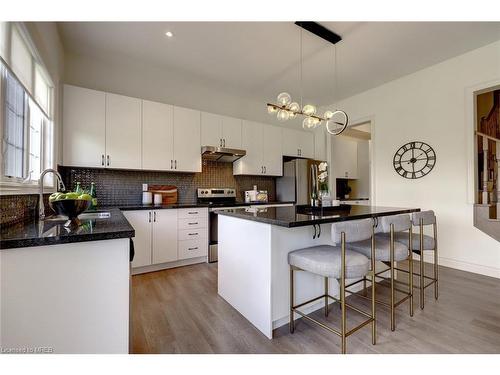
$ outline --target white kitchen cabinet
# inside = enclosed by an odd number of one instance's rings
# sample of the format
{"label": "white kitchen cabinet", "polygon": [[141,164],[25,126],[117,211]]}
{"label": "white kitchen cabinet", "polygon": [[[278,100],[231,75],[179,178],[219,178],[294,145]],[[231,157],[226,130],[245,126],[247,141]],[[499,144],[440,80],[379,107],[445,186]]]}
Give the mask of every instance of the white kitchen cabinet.
{"label": "white kitchen cabinet", "polygon": [[332,164],[334,176],[337,178],[341,178],[358,179],[358,145],[357,141],[343,136],[337,136],[332,138]]}
{"label": "white kitchen cabinet", "polygon": [[287,129],[283,129],[282,140],[283,155],[295,157],[296,156],[306,158],[314,158],[314,138],[312,132],[309,132],[292,129]]}
{"label": "white kitchen cabinet", "polygon": [[234,118],[205,112],[201,112],[201,142],[202,146],[207,146],[222,147],[240,149],[242,146],[242,120]]}
{"label": "white kitchen cabinet", "polygon": [[175,261],[178,259],[177,248],[178,228],[177,223],[177,210],[173,209],[165,209],[161,210],[157,210],[153,211],[152,250],[152,260],[153,264],[165,263]]}
{"label": "white kitchen cabinet", "polygon": [[263,125],[263,158],[262,163],[264,167],[264,174],[271,176],[281,176],[282,174],[283,161],[282,160],[282,128],[273,126],[269,126]]}
{"label": "white kitchen cabinet", "polygon": [[142,169],[151,170],[162,170],[169,171],[174,169],[174,162],[173,149],[174,141],[173,137],[174,133],[173,128],[173,106],[166,104],[143,100],[142,103]]}
{"label": "white kitchen cabinet", "polygon": [[106,139],[105,118],[106,101],[104,92],[77,87],[69,85],[64,85],[63,110],[63,164],[67,166],[88,167],[105,167],[105,140]]}
{"label": "white kitchen cabinet", "polygon": [[328,134],[324,126],[320,126],[313,131],[314,143],[314,160],[325,161],[327,160],[327,138]]}
{"label": "white kitchen cabinet", "polygon": [[137,169],[141,169],[141,101],[140,99],[114,94],[106,93],[106,167],[114,168]]}
{"label": "white kitchen cabinet", "polygon": [[174,106],[173,111],[174,144],[173,148],[174,164],[174,170],[185,172],[202,172],[201,156],[200,111]]}
{"label": "white kitchen cabinet", "polygon": [[190,208],[186,209],[178,209],[178,259],[183,260],[200,257],[206,257],[208,254],[208,208]]}
{"label": "white kitchen cabinet", "polygon": [[243,120],[242,129],[242,148],[247,151],[245,156],[233,163],[233,174],[238,175],[259,175],[278,176],[282,175],[282,161],[281,138],[281,128],[250,121]]}
{"label": "white kitchen cabinet", "polygon": [[133,238],[135,255],[131,265],[133,268],[147,266],[152,264],[152,253],[151,249],[152,239],[152,212],[147,210],[139,210],[135,211],[124,211],[123,214],[135,230],[135,237]]}

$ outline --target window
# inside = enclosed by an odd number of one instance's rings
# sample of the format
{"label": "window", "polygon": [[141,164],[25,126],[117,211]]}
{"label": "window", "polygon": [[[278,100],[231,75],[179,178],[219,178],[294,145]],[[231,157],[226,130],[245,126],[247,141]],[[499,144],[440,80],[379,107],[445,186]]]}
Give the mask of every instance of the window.
{"label": "window", "polygon": [[[0,42],[8,40],[11,42],[0,44],[2,51],[0,62],[0,125],[1,146],[0,183],[1,187],[7,186],[14,191],[37,184],[41,173],[44,169],[53,167],[54,157],[54,137],[53,122],[51,118],[53,98],[53,86],[44,68],[19,25],[10,23],[0,23]],[[45,185],[53,186],[52,176],[46,176]]]}

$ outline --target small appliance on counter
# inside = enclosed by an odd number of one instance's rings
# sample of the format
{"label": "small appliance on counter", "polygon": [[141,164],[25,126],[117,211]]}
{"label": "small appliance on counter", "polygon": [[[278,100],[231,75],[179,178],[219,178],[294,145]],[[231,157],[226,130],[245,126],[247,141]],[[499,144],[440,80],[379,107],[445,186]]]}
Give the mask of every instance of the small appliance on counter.
{"label": "small appliance on counter", "polygon": [[255,185],[254,184],[253,190],[249,190],[245,191],[245,203],[267,203],[268,201],[268,192],[265,190],[257,190],[257,186]]}

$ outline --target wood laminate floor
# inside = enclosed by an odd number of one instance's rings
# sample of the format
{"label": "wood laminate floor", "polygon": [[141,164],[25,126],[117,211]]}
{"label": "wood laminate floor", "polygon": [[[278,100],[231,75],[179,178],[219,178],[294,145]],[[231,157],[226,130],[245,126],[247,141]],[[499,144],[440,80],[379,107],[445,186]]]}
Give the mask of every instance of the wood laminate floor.
{"label": "wood laminate floor", "polygon": [[[241,315],[217,294],[217,264],[201,264],[134,276],[132,283],[132,353],[340,353],[340,338],[302,319],[297,322],[295,334],[290,334],[286,325],[275,331],[273,340],[269,340]],[[397,308],[395,333],[390,331],[389,310],[378,304],[377,311],[378,342],[376,346],[371,346],[371,331],[369,326],[358,331],[347,339],[347,353],[500,353],[500,280],[440,266],[440,295],[438,301],[434,300],[432,287],[426,288],[426,305],[423,311],[418,306],[418,291],[415,291],[415,313],[413,319],[409,316],[407,302]],[[332,304],[328,322],[338,327],[340,311],[336,304]],[[356,296],[350,296],[349,303],[368,309],[368,301]],[[363,319],[348,310],[348,328]],[[379,287],[377,293],[382,298],[388,296],[386,288]],[[322,310],[312,314],[323,320]]]}

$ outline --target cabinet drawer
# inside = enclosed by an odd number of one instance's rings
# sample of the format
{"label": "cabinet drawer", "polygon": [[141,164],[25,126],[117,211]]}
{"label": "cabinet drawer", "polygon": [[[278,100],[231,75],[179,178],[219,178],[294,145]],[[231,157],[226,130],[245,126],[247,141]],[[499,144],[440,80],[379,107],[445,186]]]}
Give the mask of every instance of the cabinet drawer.
{"label": "cabinet drawer", "polygon": [[178,239],[179,241],[190,240],[197,240],[203,238],[208,238],[208,233],[206,228],[201,228],[197,229],[193,228],[194,229],[183,230],[179,230],[178,235]]}
{"label": "cabinet drawer", "polygon": [[206,208],[192,208],[188,209],[178,209],[178,218],[181,219],[186,219],[196,217],[207,217],[208,215],[208,209]]}
{"label": "cabinet drawer", "polygon": [[193,240],[179,241],[178,248],[178,259],[185,259],[203,256],[207,256],[208,252],[208,241],[205,236],[205,238],[201,238],[197,240]]}
{"label": "cabinet drawer", "polygon": [[208,219],[205,217],[195,217],[191,218],[183,219],[178,219],[178,229],[181,230],[190,229],[207,228],[208,226]]}

